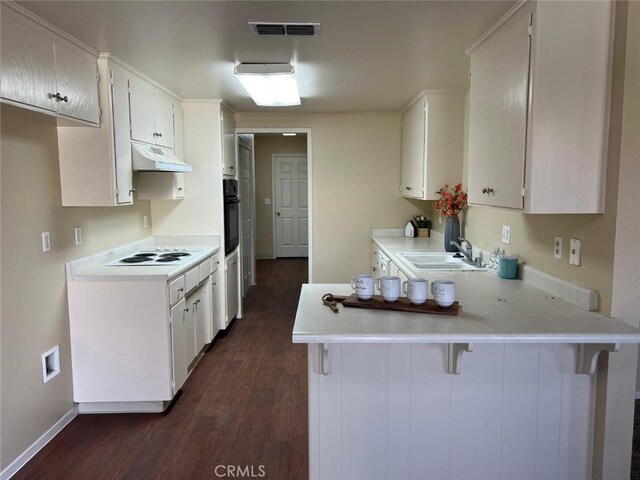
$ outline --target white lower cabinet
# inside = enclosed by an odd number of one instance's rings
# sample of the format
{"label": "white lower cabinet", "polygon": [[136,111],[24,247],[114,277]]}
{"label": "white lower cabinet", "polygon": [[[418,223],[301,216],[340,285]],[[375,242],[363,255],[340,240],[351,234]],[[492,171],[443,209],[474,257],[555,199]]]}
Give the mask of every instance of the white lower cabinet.
{"label": "white lower cabinet", "polygon": [[169,280],[107,281],[71,281],[67,283],[73,376],[74,401],[79,403],[80,412],[162,412],[186,381],[205,345],[209,343],[217,332],[213,316],[215,302],[211,272],[217,255],[206,259],[185,273]]}
{"label": "white lower cabinet", "polygon": [[329,373],[322,374],[322,345],[309,344],[308,353],[310,479],[452,479],[590,479],[594,424],[595,377],[576,373],[577,345],[559,344],[474,344],[473,351],[462,355],[459,375],[447,374],[448,344],[327,344]]}

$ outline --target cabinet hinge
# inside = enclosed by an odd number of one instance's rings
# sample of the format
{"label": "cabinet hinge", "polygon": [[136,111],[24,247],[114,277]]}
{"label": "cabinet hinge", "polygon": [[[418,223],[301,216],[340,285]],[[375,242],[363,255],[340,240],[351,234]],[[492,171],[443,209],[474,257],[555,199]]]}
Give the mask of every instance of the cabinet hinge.
{"label": "cabinet hinge", "polygon": [[100,81],[100,75],[97,71],[96,76],[96,80],[98,84]]}
{"label": "cabinet hinge", "polygon": [[521,196],[524,197],[526,196],[526,187],[522,187],[521,192]]}
{"label": "cabinet hinge", "polygon": [[114,84],[113,71],[112,69],[109,69],[109,74],[110,84],[112,85]]}
{"label": "cabinet hinge", "polygon": [[115,190],[115,195],[118,196],[119,194],[119,190],[117,187]]}
{"label": "cabinet hinge", "polygon": [[98,108],[98,116],[101,117],[102,115],[102,110],[99,106]]}
{"label": "cabinet hinge", "polygon": [[529,23],[527,33],[528,31],[528,36],[532,36],[533,30],[533,18],[532,14],[530,14],[529,19]]}

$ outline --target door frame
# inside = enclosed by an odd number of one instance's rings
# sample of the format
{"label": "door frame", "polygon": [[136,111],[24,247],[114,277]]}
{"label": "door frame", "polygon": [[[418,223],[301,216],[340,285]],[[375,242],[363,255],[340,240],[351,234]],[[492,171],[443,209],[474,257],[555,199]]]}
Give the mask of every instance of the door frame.
{"label": "door frame", "polygon": [[308,171],[307,175],[308,181],[308,236],[309,240],[308,253],[308,282],[313,284],[313,234],[313,180],[313,160],[312,137],[312,128],[306,128],[295,127],[285,128],[263,128],[239,127],[235,129],[237,134],[283,133],[292,132],[306,135],[307,141],[307,152],[306,150]]}
{"label": "door frame", "polygon": [[[309,188],[309,170],[308,155],[299,153],[273,153],[271,159],[272,187],[272,202],[271,206],[272,216],[272,235],[273,239],[272,244],[272,255],[274,259],[277,258],[277,247],[276,202],[275,195],[276,193],[275,162],[276,157],[300,157],[305,156],[307,159],[307,187]],[[309,191],[308,189],[307,196],[308,194],[307,203],[309,203]],[[309,258],[309,251],[306,257]]]}

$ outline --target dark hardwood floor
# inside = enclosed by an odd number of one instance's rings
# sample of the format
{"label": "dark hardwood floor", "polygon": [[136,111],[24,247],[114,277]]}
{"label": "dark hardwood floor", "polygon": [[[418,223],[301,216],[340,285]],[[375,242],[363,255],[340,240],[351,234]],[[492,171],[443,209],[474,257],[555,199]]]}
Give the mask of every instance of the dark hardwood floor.
{"label": "dark hardwood floor", "polygon": [[307,281],[307,259],[282,259],[258,261],[258,285],[248,291],[243,318],[234,322],[228,334],[217,339],[196,368],[169,410],[162,414],[132,414],[80,415],[12,478],[17,479],[204,479],[226,478],[307,479],[308,465],[306,346],[291,344],[291,334],[301,284]]}

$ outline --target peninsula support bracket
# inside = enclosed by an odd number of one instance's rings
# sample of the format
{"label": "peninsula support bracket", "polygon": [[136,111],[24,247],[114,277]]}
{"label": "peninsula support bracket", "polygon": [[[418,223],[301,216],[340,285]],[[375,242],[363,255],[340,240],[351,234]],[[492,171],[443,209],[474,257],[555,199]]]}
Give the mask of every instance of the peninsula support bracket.
{"label": "peninsula support bracket", "polygon": [[448,343],[448,350],[446,372],[449,374],[460,375],[460,364],[463,352],[473,352],[473,343]]}
{"label": "peninsula support bracket", "polygon": [[332,371],[331,352],[329,344],[323,343],[320,346],[320,363],[321,371],[322,375],[330,375]]}
{"label": "peninsula support bracket", "polygon": [[602,351],[615,352],[619,351],[620,347],[620,343],[603,343],[585,344],[578,344],[578,353],[576,373],[579,374],[593,375],[596,370],[597,362],[599,355]]}

